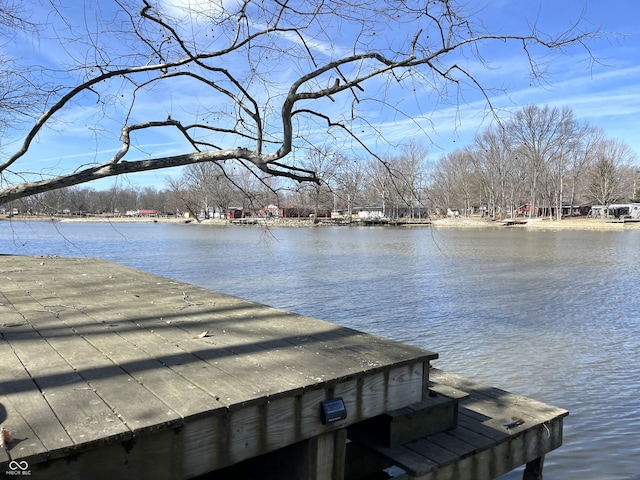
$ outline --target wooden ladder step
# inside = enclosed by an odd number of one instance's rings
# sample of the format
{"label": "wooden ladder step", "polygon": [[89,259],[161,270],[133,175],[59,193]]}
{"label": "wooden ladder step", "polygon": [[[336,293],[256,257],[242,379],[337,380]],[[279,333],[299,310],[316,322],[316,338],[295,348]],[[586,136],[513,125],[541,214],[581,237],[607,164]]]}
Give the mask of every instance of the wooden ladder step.
{"label": "wooden ladder step", "polygon": [[458,403],[469,396],[458,390],[442,388],[435,388],[429,390],[429,396],[423,400],[400,409],[393,410],[354,425],[349,428],[349,438],[354,441],[364,440],[368,442],[373,442],[381,447],[392,448],[415,439],[454,428],[457,424],[458,416]]}
{"label": "wooden ladder step", "polygon": [[459,389],[449,385],[433,382],[435,381],[429,381],[429,393],[433,392],[437,395],[448,397],[460,401],[468,399],[471,395],[467,392]]}

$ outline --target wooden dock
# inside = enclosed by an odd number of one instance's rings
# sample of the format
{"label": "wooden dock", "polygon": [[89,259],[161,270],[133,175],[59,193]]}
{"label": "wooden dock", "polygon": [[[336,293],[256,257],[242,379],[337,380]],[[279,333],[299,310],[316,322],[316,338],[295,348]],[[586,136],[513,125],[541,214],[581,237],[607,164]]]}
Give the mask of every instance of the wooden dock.
{"label": "wooden dock", "polygon": [[[437,399],[450,398],[458,404],[453,413],[456,419],[433,431],[426,429],[423,435],[415,435],[410,439],[400,437],[395,443],[383,445],[370,433],[362,443],[367,449],[368,457],[380,457],[388,462],[383,466],[395,465],[405,472],[397,476],[396,480],[466,480],[493,479],[525,464],[524,480],[536,480],[542,477],[542,470],[545,454],[561,446],[562,440],[563,419],[569,414],[566,410],[549,405],[437,369],[431,369],[430,389]],[[447,415],[440,409],[437,417],[441,424]],[[410,417],[415,422],[415,413]]]}
{"label": "wooden dock", "polygon": [[[450,392],[465,385],[446,377],[456,385],[437,387],[430,378],[430,363],[438,354],[328,323],[99,260],[0,256],[0,424],[14,432],[13,438],[0,453],[0,471],[6,475],[31,474],[33,478],[97,479],[130,478],[179,479],[215,473],[213,478],[248,478],[355,479],[371,468],[353,468],[361,456],[373,455],[382,468],[393,463],[405,469],[410,478],[446,478],[422,476],[424,468],[404,463],[379,448],[392,448],[388,439],[379,446],[358,440],[358,432],[375,425],[405,444],[421,436],[458,429],[458,413],[471,406],[457,407],[469,401]],[[501,455],[521,436],[528,455],[513,456],[506,466],[527,463],[532,454],[538,459],[561,443],[563,410],[542,406],[545,415],[517,411],[527,422],[515,429],[494,440],[492,448],[479,447],[435,468],[432,458],[429,473],[478,458],[496,463],[489,455]],[[528,431],[547,428],[555,441],[534,446]],[[503,411],[506,395],[496,404],[490,399],[479,401]],[[404,426],[417,415],[421,426],[415,431]],[[484,420],[487,412],[470,414],[468,422]],[[499,423],[512,412],[507,409],[494,418]],[[442,425],[435,417],[451,419]],[[329,414],[322,417],[323,405]]]}

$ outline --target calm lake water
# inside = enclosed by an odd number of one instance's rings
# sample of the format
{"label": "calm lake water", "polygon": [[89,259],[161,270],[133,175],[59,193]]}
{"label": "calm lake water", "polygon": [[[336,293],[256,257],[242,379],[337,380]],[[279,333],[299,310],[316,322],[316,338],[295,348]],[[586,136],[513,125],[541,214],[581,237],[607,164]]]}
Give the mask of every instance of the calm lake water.
{"label": "calm lake water", "polygon": [[[158,274],[312,316],[439,352],[435,366],[570,410],[571,414],[565,421],[564,446],[546,457],[545,480],[640,479],[640,231],[614,232],[574,231],[530,231],[523,229],[352,228],[345,227],[289,228],[229,227],[165,224],[0,223],[0,253],[99,257]],[[520,479],[522,473],[515,471],[501,478]]]}

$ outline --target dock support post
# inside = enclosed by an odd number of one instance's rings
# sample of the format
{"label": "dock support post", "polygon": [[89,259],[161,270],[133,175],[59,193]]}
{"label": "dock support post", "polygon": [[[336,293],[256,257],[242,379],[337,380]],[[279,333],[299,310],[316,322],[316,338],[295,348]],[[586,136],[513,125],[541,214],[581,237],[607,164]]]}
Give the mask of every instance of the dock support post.
{"label": "dock support post", "polygon": [[523,480],[542,480],[543,478],[542,472],[544,463],[544,455],[532,461],[527,463],[523,475]]}
{"label": "dock support post", "polygon": [[347,430],[343,428],[338,430],[320,435],[309,439],[299,444],[296,454],[297,459],[294,465],[291,466],[294,474],[293,478],[304,478],[310,480],[344,480],[346,449]]}

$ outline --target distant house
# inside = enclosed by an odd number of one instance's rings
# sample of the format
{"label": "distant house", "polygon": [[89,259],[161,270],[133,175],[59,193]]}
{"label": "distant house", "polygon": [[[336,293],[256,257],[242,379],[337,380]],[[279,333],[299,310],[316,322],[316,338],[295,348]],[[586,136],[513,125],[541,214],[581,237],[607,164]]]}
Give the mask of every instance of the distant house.
{"label": "distant house", "polygon": [[128,210],[125,212],[125,216],[132,217],[152,217],[160,215],[158,214],[160,213],[156,210],[146,209],[143,209],[139,210]]}
{"label": "distant house", "polygon": [[624,218],[633,218],[635,219],[640,218],[640,203],[630,203],[628,204],[612,204],[608,206],[607,211],[607,217]]}
{"label": "distant house", "polygon": [[261,217],[279,217],[284,216],[284,212],[283,209],[276,205],[272,204],[271,204],[262,209],[258,212]]}
{"label": "distant house", "polygon": [[428,209],[425,207],[417,207],[419,206],[409,207],[404,206],[397,208],[396,215],[400,218],[410,217],[419,218],[428,218]]}
{"label": "distant house", "polygon": [[228,207],[226,215],[227,219],[235,219],[242,218],[242,214],[243,210],[242,207]]}
{"label": "distant house", "polygon": [[384,210],[382,206],[367,206],[369,207],[364,207],[358,210],[357,213],[358,218],[362,220],[367,220],[383,218],[385,217],[383,210]]}
{"label": "distant house", "polygon": [[138,210],[138,216],[143,217],[150,217],[159,215],[157,210],[143,209],[142,210]]}
{"label": "distant house", "polygon": [[[587,206],[583,206],[571,205],[565,202],[561,207],[561,217],[578,216],[587,216],[593,207]],[[539,206],[535,208],[534,215],[536,217],[557,217],[557,208],[554,206]],[[518,215],[528,217],[531,209],[529,203],[522,205],[518,208]]]}

